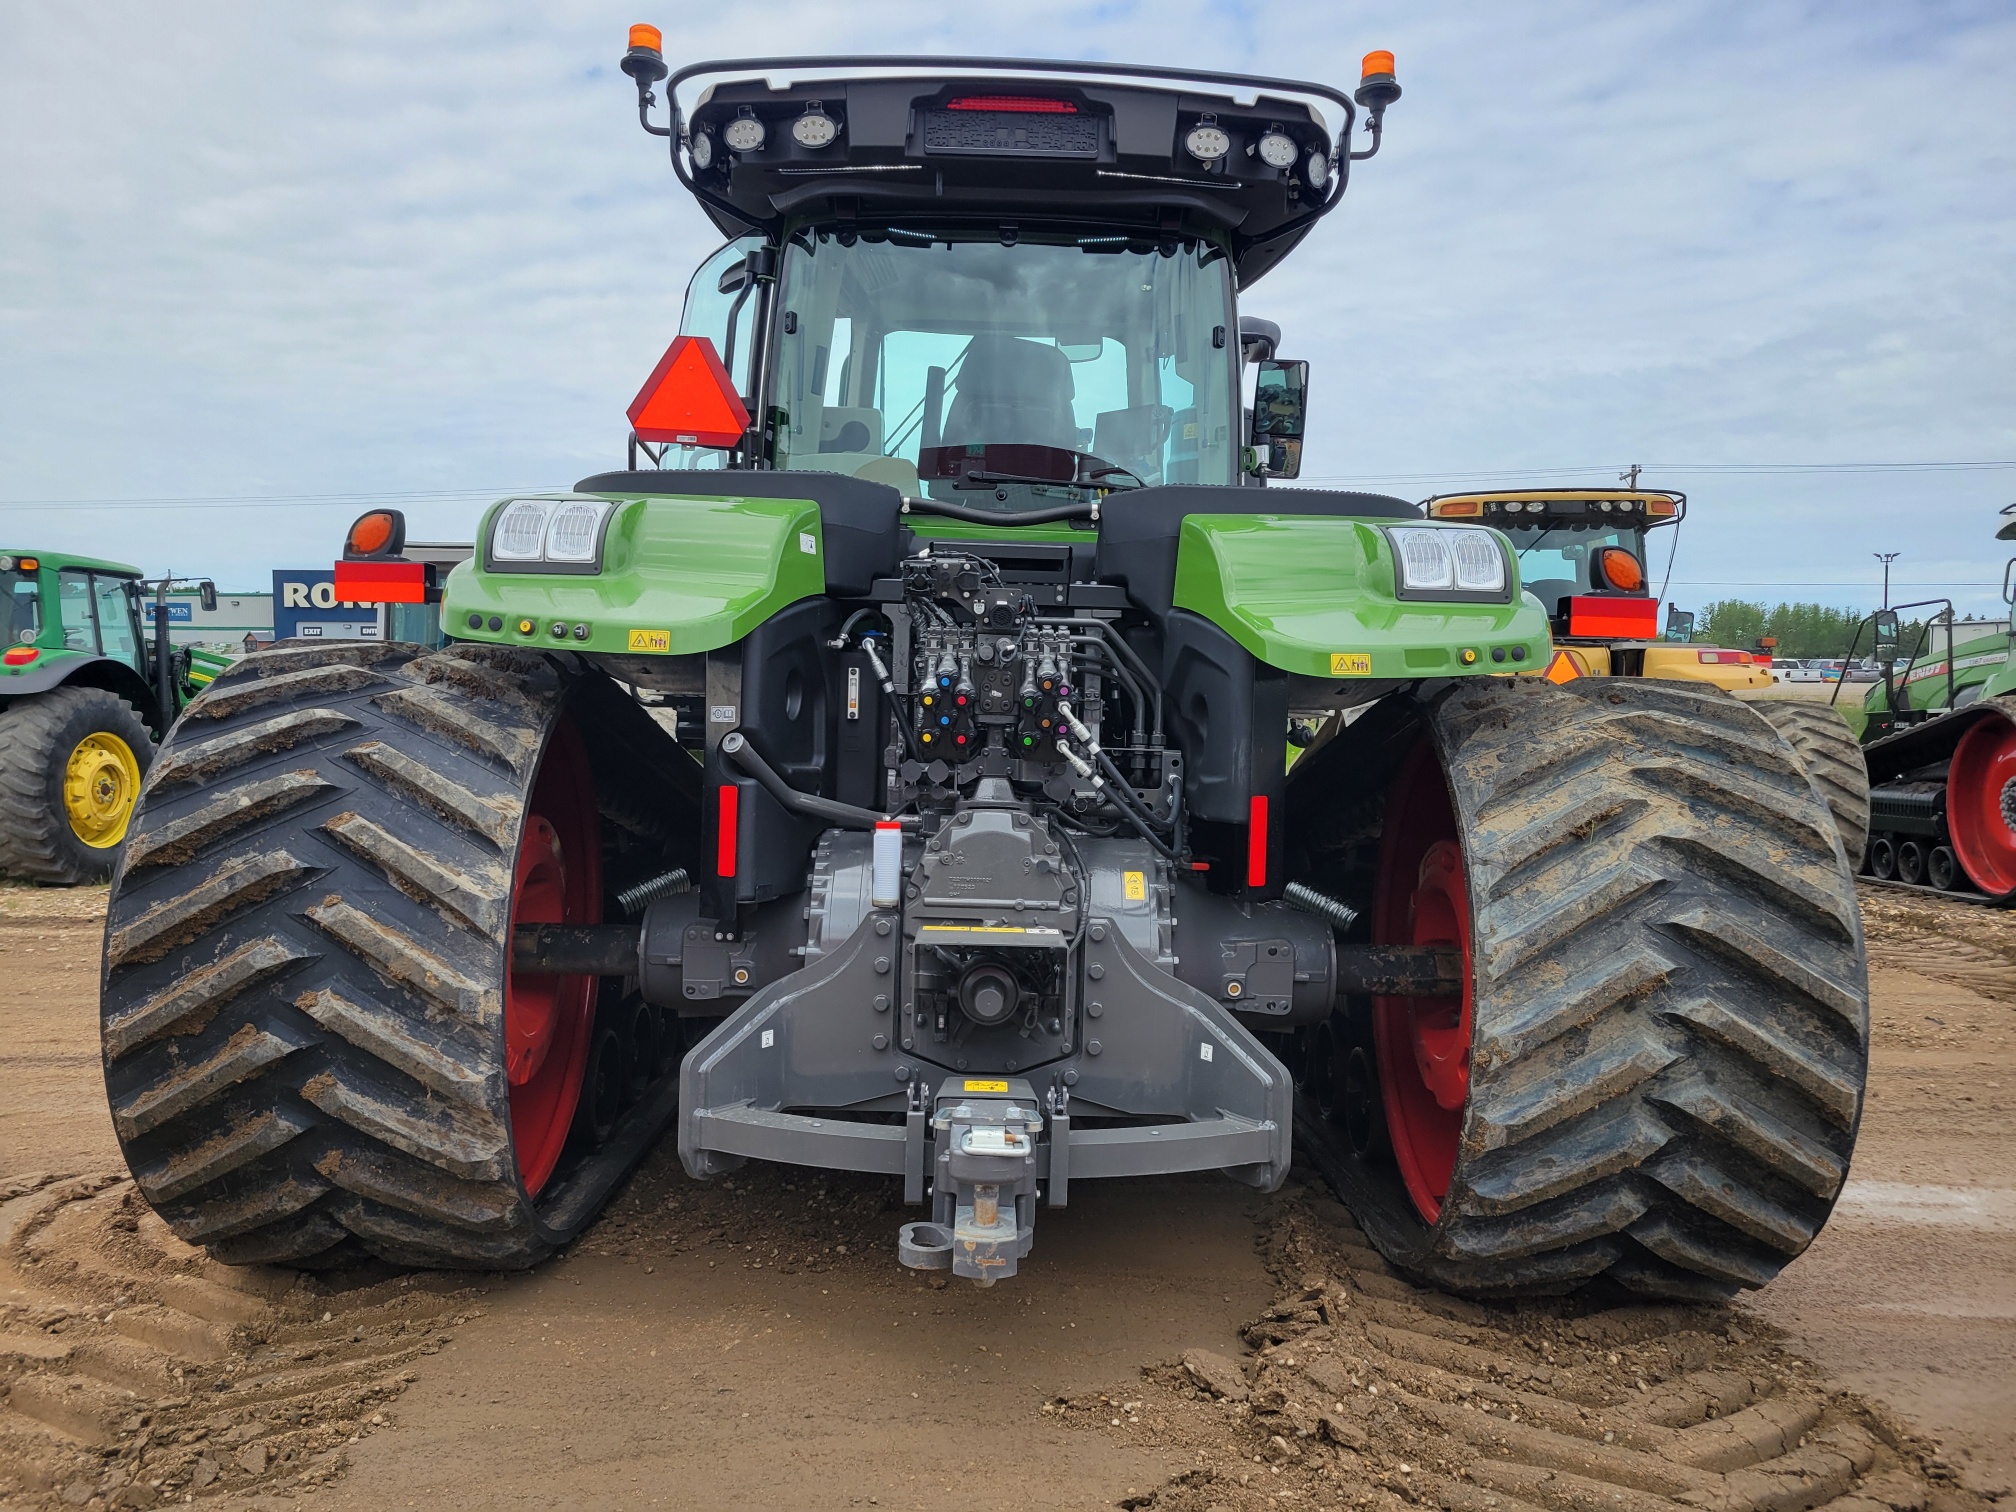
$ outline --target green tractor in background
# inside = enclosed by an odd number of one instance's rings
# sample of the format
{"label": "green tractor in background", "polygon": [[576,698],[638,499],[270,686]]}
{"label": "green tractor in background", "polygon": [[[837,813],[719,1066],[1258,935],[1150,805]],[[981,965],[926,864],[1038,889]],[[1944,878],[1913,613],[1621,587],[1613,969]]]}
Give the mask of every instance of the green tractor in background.
{"label": "green tractor in background", "polygon": [[[49,552],[0,552],[0,754],[0,875],[19,881],[64,885],[107,881],[158,742],[181,709],[230,659],[197,649],[177,654],[167,641],[166,580],[144,581],[136,568],[102,560]],[[143,634],[143,606],[147,588],[155,591],[153,640]],[[214,586],[201,582],[205,606],[214,608]]]}
{"label": "green tractor in background", "polygon": [[[1884,679],[1864,698],[1864,754],[1871,782],[1871,836],[1864,866],[1876,878],[1960,893],[1972,890],[1999,904],[2016,904],[2016,626],[2009,620],[1956,621],[1951,602],[1942,598],[1880,611],[1859,626],[1850,659],[1860,650],[1863,629],[1869,629]],[[1934,607],[1910,656],[1898,671],[1903,611]],[[2003,601],[2016,600],[2016,559],[2005,565]],[[2016,517],[1997,531],[1999,540],[2016,540]]]}
{"label": "green tractor in background", "polygon": [[1558,1293],[1598,1278],[1651,1297],[1718,1297],[1765,1282],[1813,1239],[1841,1190],[1860,1114],[1868,1035],[1866,971],[1849,860],[1794,748],[1717,688],[1635,679],[1545,680],[1549,624],[1502,532],[1372,493],[1296,489],[1307,373],[1237,301],[1336,207],[1398,94],[1390,54],[1370,54],[1359,88],[1118,65],[877,58],[756,59],[681,69],[658,125],[659,34],[639,26],[626,59],[643,122],[727,244],[692,279],[680,334],[632,407],[631,466],[491,507],[438,591],[389,511],[358,520],[337,573],[340,597],[439,602],[449,646],[288,643],[244,659],[189,707],[154,763],[112,893],[105,948],[103,1043],[111,1117],[141,1191],[181,1236],[234,1263],[527,1266],[575,1237],[664,1132],[698,1180],[759,1160],[885,1175],[919,1216],[891,1236],[901,1263],[992,1282],[1015,1274],[1039,1217],[1108,1178],[1208,1170],[1272,1191],[1300,1151],[1338,1184],[1376,1244],[1412,1275],[1478,1294]]}

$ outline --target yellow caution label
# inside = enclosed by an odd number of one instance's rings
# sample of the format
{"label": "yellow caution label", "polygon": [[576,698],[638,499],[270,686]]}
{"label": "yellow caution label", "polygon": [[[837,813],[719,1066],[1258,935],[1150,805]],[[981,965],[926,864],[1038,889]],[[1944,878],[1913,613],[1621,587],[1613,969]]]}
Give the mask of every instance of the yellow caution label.
{"label": "yellow caution label", "polygon": [[628,632],[627,649],[632,652],[670,652],[670,629],[633,629]]}
{"label": "yellow caution label", "polygon": [[963,1091],[970,1093],[1006,1093],[1009,1087],[1006,1080],[966,1079],[963,1083]]}
{"label": "yellow caution label", "polygon": [[1370,676],[1372,672],[1371,654],[1360,652],[1335,652],[1330,655],[1330,675],[1335,676]]}
{"label": "yellow caution label", "polygon": [[925,924],[920,926],[920,932],[943,932],[1026,935],[1030,934],[1056,935],[1061,933],[1055,928],[1011,926],[995,926],[964,924]]}
{"label": "yellow caution label", "polygon": [[1125,871],[1123,875],[1124,898],[1129,901],[1144,901],[1146,897],[1145,873],[1141,871]]}

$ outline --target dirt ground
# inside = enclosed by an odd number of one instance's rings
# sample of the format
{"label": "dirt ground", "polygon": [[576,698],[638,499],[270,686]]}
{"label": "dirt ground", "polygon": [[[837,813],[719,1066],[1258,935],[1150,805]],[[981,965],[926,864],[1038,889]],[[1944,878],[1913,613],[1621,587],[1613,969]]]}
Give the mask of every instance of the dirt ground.
{"label": "dirt ground", "polygon": [[1069,1508],[1443,1508],[1450,1512],[1807,1512],[1980,1512],[2016,1484],[2016,916],[1873,887],[1864,896],[1877,1021],[1870,1097],[1852,1178],[1832,1223],[1777,1282],[1730,1308],[1558,1305],[1487,1309],[1403,1284],[1370,1253],[1346,1211],[1311,1178],[1264,1199],[1217,1179],[1083,1185],[1067,1211],[1043,1213],[1035,1256],[1012,1284],[935,1286],[894,1264],[895,1209],[885,1182],[766,1167],[703,1187],[662,1149],[572,1253],[524,1277],[359,1274],[333,1278],[219,1267],[175,1240],[135,1196],[120,1164],[99,1086],[95,997],[104,892],[0,889],[0,1506],[297,1507]]}

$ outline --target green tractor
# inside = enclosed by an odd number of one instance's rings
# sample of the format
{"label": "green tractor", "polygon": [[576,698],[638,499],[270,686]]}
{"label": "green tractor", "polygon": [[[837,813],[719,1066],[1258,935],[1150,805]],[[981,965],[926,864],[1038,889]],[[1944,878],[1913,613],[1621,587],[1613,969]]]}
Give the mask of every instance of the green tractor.
{"label": "green tractor", "polygon": [[[1858,628],[1852,658],[1868,628],[1884,680],[1865,697],[1864,755],[1871,782],[1871,837],[1863,865],[1875,878],[1948,892],[1977,894],[2002,905],[2016,904],[2016,629],[2010,620],[1956,621],[1951,601],[1941,599],[1879,611]],[[1935,607],[1909,656],[1898,671],[1903,611]],[[2016,559],[2005,566],[2003,601],[2016,600]],[[2016,517],[1998,531],[1998,540],[2016,540]]]}
{"label": "green tractor", "polygon": [[[166,636],[166,580],[144,583],[138,569],[107,561],[49,552],[0,552],[0,741],[0,874],[19,881],[64,885],[107,881],[159,740],[184,704],[227,660],[173,651]],[[153,641],[142,634],[146,590],[152,587],[156,599]],[[214,604],[214,587],[202,584],[206,604]]]}
{"label": "green tractor", "polygon": [[[759,59],[682,68],[657,122],[658,34],[638,27],[623,65],[680,181],[730,241],[693,276],[680,334],[632,407],[631,466],[489,508],[438,594],[449,646],[287,644],[245,659],[191,706],[156,760],[113,893],[106,942],[102,1032],[111,1115],[141,1190],[179,1234],[226,1261],[523,1267],[572,1239],[662,1134],[698,1180],[759,1160],[883,1175],[917,1214],[891,1236],[901,1262],[991,1283],[1015,1274],[1040,1216],[1109,1178],[1211,1170],[1271,1191],[1300,1151],[1337,1181],[1377,1244],[1411,1275],[1478,1294],[1560,1293],[1598,1278],[1651,1297],[1721,1296],[1765,1282],[1813,1239],[1841,1190],[1862,1103],[1868,1028],[1865,964],[1849,862],[1795,750],[1749,708],[1708,686],[1512,675],[1547,663],[1549,630],[1502,532],[1378,494],[1296,489],[1307,372],[1237,300],[1334,210],[1400,89],[1376,52],[1354,95],[1320,84],[1110,65],[874,58]],[[418,600],[432,591],[389,511],[351,528],[338,593]]]}

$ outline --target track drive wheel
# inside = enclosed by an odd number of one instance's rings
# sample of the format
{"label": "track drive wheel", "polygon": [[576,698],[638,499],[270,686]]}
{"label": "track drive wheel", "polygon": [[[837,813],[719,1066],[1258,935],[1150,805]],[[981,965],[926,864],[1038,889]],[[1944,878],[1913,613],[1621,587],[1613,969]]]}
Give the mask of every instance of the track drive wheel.
{"label": "track drive wheel", "polygon": [[20,700],[0,714],[0,876],[60,886],[104,882],[111,876],[120,843],[125,838],[155,746],[140,712],[115,694],[95,687],[64,686]]}
{"label": "track drive wheel", "polygon": [[1997,699],[1992,710],[1966,730],[1955,751],[1947,775],[1947,819],[1955,858],[1973,885],[1996,902],[2016,902],[2016,724],[2008,712],[2013,700]]}
{"label": "track drive wheel", "polygon": [[1859,867],[1867,847],[1871,821],[1870,782],[1861,747],[1843,717],[1831,706],[1788,700],[1759,699],[1745,704],[1772,725],[1793,748],[1813,786],[1833,814],[1850,867]]}
{"label": "track drive wheel", "polygon": [[[598,791],[668,795],[697,788],[697,770],[613,684],[565,659],[506,648],[288,644],[245,659],[191,704],[154,764],[112,893],[106,939],[102,1041],[113,1124],[142,1192],[181,1236],[229,1262],[334,1263],[363,1251],[395,1263],[492,1268],[532,1264],[586,1225],[675,1111],[676,1076],[660,1076],[591,1142],[574,1132],[598,1032],[598,999],[616,1003],[616,983],[512,973],[507,963],[513,924],[601,921],[603,859],[612,844],[688,861],[598,812]],[[645,827],[664,835],[678,829],[676,804]]]}
{"label": "track drive wheel", "polygon": [[1360,1089],[1341,1122],[1383,1120],[1392,1154],[1353,1131],[1338,1180],[1367,1232],[1395,1264],[1433,1283],[1481,1295],[1564,1292],[1600,1276],[1647,1296],[1708,1299],[1766,1283],[1813,1239],[1838,1197],[1860,1118],[1868,1035],[1866,970],[1854,889],[1830,816],[1791,752],[1735,700],[1713,689],[1633,680],[1491,680],[1459,685],[1419,708],[1417,729],[1395,764],[1371,892],[1374,942],[1453,945],[1464,957],[1464,993],[1448,1000],[1380,999],[1348,1018],[1369,1019],[1379,1095]]}

